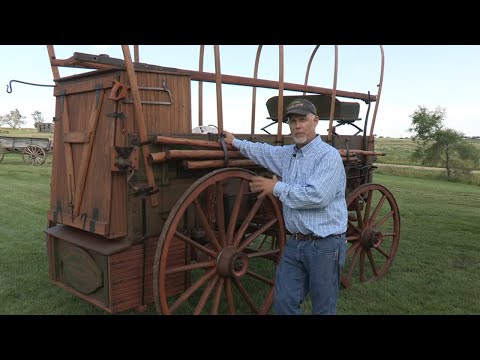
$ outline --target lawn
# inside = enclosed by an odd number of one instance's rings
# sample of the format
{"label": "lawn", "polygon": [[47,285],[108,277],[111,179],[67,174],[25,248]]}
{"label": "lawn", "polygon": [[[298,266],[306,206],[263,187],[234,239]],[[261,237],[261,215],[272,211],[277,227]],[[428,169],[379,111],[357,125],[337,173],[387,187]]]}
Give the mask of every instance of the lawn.
{"label": "lawn", "polygon": [[[401,233],[398,251],[391,267],[384,278],[376,282],[365,284],[355,284],[351,287],[340,291],[338,314],[479,314],[480,310],[478,299],[480,295],[480,243],[477,238],[480,231],[480,187],[472,185],[435,180],[388,175],[376,173],[373,181],[387,187],[394,195],[398,204],[401,218]],[[55,286],[50,285],[45,237],[43,231],[47,225],[46,213],[49,207],[51,165],[31,166],[25,165],[19,155],[7,154],[0,166],[0,202],[1,206],[0,237],[0,314],[109,314]],[[150,306],[146,314],[155,314],[154,307]],[[308,300],[304,308],[309,312]]]}

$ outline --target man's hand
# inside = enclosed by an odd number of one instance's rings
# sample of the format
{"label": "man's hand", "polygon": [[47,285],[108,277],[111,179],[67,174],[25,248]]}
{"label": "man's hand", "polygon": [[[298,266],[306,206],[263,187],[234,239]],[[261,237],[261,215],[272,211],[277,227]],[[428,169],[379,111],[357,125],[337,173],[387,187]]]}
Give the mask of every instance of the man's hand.
{"label": "man's hand", "polygon": [[274,175],[272,179],[266,178],[267,177],[255,176],[253,177],[250,183],[250,187],[251,191],[256,192],[261,192],[260,196],[265,196],[269,194],[273,194],[273,190],[277,182],[279,181],[275,175]]}
{"label": "man's hand", "polygon": [[235,138],[232,133],[229,132],[224,130],[223,132],[225,135],[225,142],[228,144],[232,145],[233,141]]}

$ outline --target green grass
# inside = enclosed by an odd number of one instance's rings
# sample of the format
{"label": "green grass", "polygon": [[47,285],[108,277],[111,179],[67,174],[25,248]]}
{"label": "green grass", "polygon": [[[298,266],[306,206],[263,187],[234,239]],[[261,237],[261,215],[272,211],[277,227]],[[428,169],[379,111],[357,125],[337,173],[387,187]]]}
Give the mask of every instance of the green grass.
{"label": "green grass", "polygon": [[[374,182],[386,186],[394,195],[398,204],[401,218],[401,233],[398,251],[392,265],[384,278],[369,284],[355,284],[347,289],[341,289],[338,305],[338,314],[480,314],[480,289],[477,285],[480,281],[480,206],[480,188],[473,185],[374,173]],[[109,314],[104,311],[50,283],[48,272],[48,261],[44,230],[47,225],[47,211],[49,207],[51,165],[33,166],[24,165],[20,155],[8,154],[0,165],[0,255],[0,314]],[[155,314],[154,306],[150,305],[146,314]],[[306,314],[311,310],[308,300],[305,305]],[[135,314],[132,310],[123,314]]]}
{"label": "green grass", "polygon": [[33,128],[15,129],[4,127],[0,127],[0,137],[2,136],[15,137],[33,137],[46,138],[53,139],[53,133],[51,133],[39,132],[38,130]]}
{"label": "green grass", "polygon": [[399,247],[394,261],[385,278],[373,283],[353,286],[340,292],[338,314],[475,314],[480,312],[480,305],[478,301],[480,290],[477,285],[480,280],[480,244],[477,239],[480,229],[480,189],[474,186],[448,182],[375,174],[374,182],[385,185],[394,195],[398,204],[401,217],[401,233]]}
{"label": "green grass", "polygon": [[[415,143],[409,138],[405,139],[383,138],[375,138],[375,150],[380,152],[384,152],[387,154],[384,156],[378,156],[377,161],[375,162],[381,163],[392,164],[415,165],[421,165],[421,163],[412,161],[410,157],[413,152],[415,148]],[[467,140],[471,143],[480,151],[480,140]]]}

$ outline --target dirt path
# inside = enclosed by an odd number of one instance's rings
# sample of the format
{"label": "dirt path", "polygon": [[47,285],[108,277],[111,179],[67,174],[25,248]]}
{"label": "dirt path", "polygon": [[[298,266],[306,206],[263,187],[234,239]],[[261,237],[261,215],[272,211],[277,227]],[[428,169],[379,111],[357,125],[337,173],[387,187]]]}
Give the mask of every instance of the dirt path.
{"label": "dirt path", "polygon": [[[445,169],[444,168],[432,167],[418,166],[410,165],[394,164],[374,163],[374,165],[379,167],[384,166],[402,168],[406,168],[423,170],[438,171],[445,171]],[[471,172],[473,173],[471,174],[480,174],[480,170],[475,170]]]}

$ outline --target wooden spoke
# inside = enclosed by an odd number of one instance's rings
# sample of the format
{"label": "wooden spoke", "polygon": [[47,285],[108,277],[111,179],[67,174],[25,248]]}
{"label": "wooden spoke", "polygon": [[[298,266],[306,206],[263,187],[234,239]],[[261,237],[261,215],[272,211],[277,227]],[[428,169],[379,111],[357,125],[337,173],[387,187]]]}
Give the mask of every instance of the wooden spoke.
{"label": "wooden spoke", "polygon": [[217,274],[214,268],[207,273],[201,277],[198,281],[184,292],[175,302],[171,307],[170,311],[173,313],[174,312],[179,308],[181,304],[185,302],[189,297],[210,279]]}
{"label": "wooden spoke", "polygon": [[359,228],[363,228],[364,226],[362,215],[360,208],[357,202],[357,205],[355,209],[357,217],[356,220],[358,222]]}
{"label": "wooden spoke", "polygon": [[390,257],[390,255],[385,252],[385,251],[380,248],[375,248],[376,250],[382,254],[385,258],[389,259]]}
{"label": "wooden spoke", "polygon": [[360,281],[361,283],[365,282],[365,249],[361,249],[360,252],[359,271],[360,277]]}
{"label": "wooden spoke", "polygon": [[261,257],[265,257],[269,255],[279,254],[281,250],[279,249],[274,249],[276,250],[266,251],[261,251],[250,253],[247,255],[250,260],[250,258]]}
{"label": "wooden spoke", "polygon": [[212,257],[216,257],[217,253],[196,242],[188,237],[177,231],[176,230],[175,235],[176,237],[184,241],[206,254]]}
{"label": "wooden spoke", "polygon": [[213,261],[208,261],[179,266],[174,267],[170,267],[166,272],[167,275],[170,275],[178,273],[196,269],[208,268],[212,267],[216,265],[216,260],[211,260]]}
{"label": "wooden spoke", "polygon": [[378,272],[377,272],[374,259],[372,254],[371,249],[368,249],[366,250],[369,261],[373,272],[375,276],[378,276]]}
{"label": "wooden spoke", "polygon": [[248,270],[250,271],[247,271],[247,275],[251,276],[251,277],[261,281],[267,284],[272,286],[274,285],[274,281],[272,280],[257,274],[252,271]]}
{"label": "wooden spoke", "polygon": [[352,259],[352,263],[349,269],[348,273],[346,277],[349,279],[351,279],[354,268],[355,270],[355,265],[358,258],[359,252],[361,252],[361,247],[356,247],[356,250],[355,248],[354,253]]}
{"label": "wooden spoke", "polygon": [[233,243],[233,247],[237,247],[244,235],[246,230],[254,216],[257,212],[261,205],[262,205],[264,198],[259,196],[256,201],[252,208],[244,220],[235,237]]}
{"label": "wooden spoke", "polygon": [[[239,248],[239,250],[243,250],[261,234],[272,227],[273,225],[277,223],[277,220],[275,217],[250,235],[246,238]],[[261,244],[263,244],[265,237],[264,238],[264,239]]]}
{"label": "wooden spoke", "polygon": [[[263,238],[259,244],[258,244],[256,248],[259,249],[262,247],[268,237],[269,237],[266,233],[263,237]],[[250,239],[248,238],[245,240],[247,241]]]}
{"label": "wooden spoke", "polygon": [[239,290],[245,301],[248,305],[254,314],[258,314],[259,313],[254,304],[248,293],[238,278],[234,277],[233,279],[236,286]]}
{"label": "wooden spoke", "polygon": [[346,238],[347,242],[354,242],[359,240],[360,239],[360,235],[357,235],[353,236],[349,236]]}
{"label": "wooden spoke", "polygon": [[246,181],[242,180],[240,185],[240,189],[239,189],[235,199],[228,228],[226,237],[227,239],[227,244],[232,244],[233,242],[233,238],[237,220],[240,209],[242,199],[246,185]]}
{"label": "wooden spoke", "polygon": [[215,293],[212,306],[211,313],[213,315],[217,315],[218,313],[218,309],[220,304],[220,300],[224,283],[224,278],[220,277],[219,281],[217,282],[216,287]]}
{"label": "wooden spoke", "polygon": [[216,283],[219,278],[218,276],[215,276],[210,282],[202,294],[202,295],[193,313],[195,315],[199,315],[203,309],[208,298],[212,292],[214,287]]}
{"label": "wooden spoke", "polygon": [[195,209],[203,228],[206,232],[207,236],[210,241],[217,249],[219,251],[222,249],[212,230],[204,213],[198,200],[199,199],[195,199],[194,202]]}
{"label": "wooden spoke", "polygon": [[232,282],[231,278],[226,278],[225,281],[224,285],[225,287],[225,294],[226,296],[229,313],[230,315],[234,315],[235,314],[235,310],[233,294],[232,287]]}
{"label": "wooden spoke", "polygon": [[372,226],[375,228],[380,228],[382,224],[394,214],[394,211],[391,211],[388,213],[381,219],[376,223]]}
{"label": "wooden spoke", "polygon": [[224,207],[223,197],[224,198],[223,184],[222,180],[217,183],[216,190],[216,199],[217,219],[218,229],[220,236],[220,243],[222,247],[223,247],[227,246],[225,230]]}
{"label": "wooden spoke", "polygon": [[378,203],[373,213],[371,218],[369,220],[369,224],[372,224],[375,220],[378,214],[378,213],[382,207],[384,202],[386,198],[386,194],[385,196],[384,194]]}
{"label": "wooden spoke", "polygon": [[350,256],[353,251],[357,251],[356,250],[360,245],[360,244],[358,241],[357,243],[353,243],[347,251],[346,257]]}

